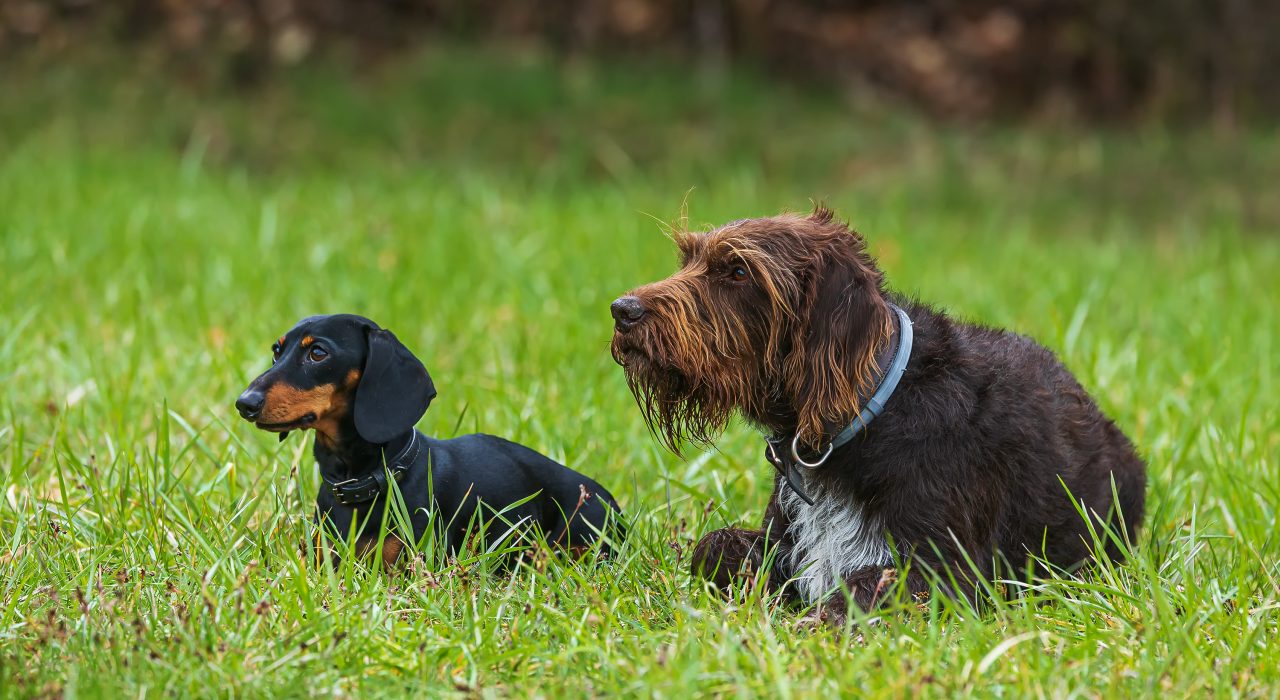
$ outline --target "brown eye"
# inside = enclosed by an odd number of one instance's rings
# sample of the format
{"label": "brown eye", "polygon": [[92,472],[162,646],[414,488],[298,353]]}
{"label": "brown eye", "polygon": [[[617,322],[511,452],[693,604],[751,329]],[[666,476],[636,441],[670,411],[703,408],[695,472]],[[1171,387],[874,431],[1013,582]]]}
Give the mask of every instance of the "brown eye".
{"label": "brown eye", "polygon": [[324,360],[329,354],[322,348],[318,346],[313,346],[308,353],[308,358],[314,362],[319,362]]}
{"label": "brown eye", "polygon": [[748,276],[748,271],[743,265],[737,265],[732,268],[730,274],[731,278],[735,281],[741,282],[746,280]]}

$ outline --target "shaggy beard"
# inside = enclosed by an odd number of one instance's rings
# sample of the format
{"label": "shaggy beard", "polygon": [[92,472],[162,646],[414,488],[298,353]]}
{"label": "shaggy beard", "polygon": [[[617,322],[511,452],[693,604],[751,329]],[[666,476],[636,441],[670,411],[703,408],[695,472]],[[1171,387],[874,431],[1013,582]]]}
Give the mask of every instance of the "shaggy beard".
{"label": "shaggy beard", "polygon": [[669,449],[678,456],[683,457],[682,445],[689,443],[701,448],[710,448],[726,427],[739,404],[737,392],[725,391],[726,387],[695,379],[674,368],[656,366],[647,358],[632,354],[619,360],[624,369],[628,385],[651,432]]}

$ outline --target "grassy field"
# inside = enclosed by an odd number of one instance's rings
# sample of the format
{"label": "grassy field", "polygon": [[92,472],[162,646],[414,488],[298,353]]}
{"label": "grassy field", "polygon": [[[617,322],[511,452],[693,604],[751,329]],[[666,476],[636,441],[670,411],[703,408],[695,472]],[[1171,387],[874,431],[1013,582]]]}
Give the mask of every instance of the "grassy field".
{"label": "grassy field", "polygon": [[[440,52],[359,74],[315,66],[243,95],[229,95],[142,58],[95,56],[67,65],[10,64],[0,79],[0,535],[0,694],[8,696],[609,695],[1132,697],[1275,696],[1280,690],[1278,315],[1280,296],[1280,138],[1273,129],[1222,133],[1154,128],[1098,133],[1059,128],[940,127],[887,107],[772,82],[748,72],[692,73],[675,64],[559,63],[532,52]],[[714,452],[680,460],[655,445],[609,355],[609,303],[620,291],[671,272],[676,254],[659,229],[687,204],[692,226],[807,207],[822,199],[867,235],[893,286],[939,302],[958,315],[1027,332],[1055,350],[1150,459],[1149,516],[1129,564],[1043,585],[979,614],[943,606],[890,611],[879,625],[850,633],[795,630],[796,613],[748,591],[727,602],[701,589],[684,573],[689,547],[708,528],[758,521],[772,477],[757,436],[737,425]],[[617,561],[548,564],[501,576],[472,554],[411,575],[315,568],[301,554],[317,484],[308,435],[282,443],[238,420],[231,403],[244,384],[269,364],[270,342],[304,314],[362,312],[394,330],[431,368],[440,395],[419,427],[439,437],[482,430],[523,442],[596,477],[614,491],[634,523]]]}

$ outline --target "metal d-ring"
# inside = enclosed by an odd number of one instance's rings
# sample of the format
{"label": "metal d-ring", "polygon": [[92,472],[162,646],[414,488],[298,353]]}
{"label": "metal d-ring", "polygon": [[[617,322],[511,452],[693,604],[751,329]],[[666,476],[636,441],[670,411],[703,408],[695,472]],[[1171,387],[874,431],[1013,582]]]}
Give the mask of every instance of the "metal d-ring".
{"label": "metal d-ring", "polygon": [[834,444],[828,443],[826,451],[816,462],[810,463],[803,460],[800,456],[798,450],[799,433],[797,432],[791,443],[791,455],[795,463],[809,469],[814,469],[822,466],[832,454],[834,450]]}

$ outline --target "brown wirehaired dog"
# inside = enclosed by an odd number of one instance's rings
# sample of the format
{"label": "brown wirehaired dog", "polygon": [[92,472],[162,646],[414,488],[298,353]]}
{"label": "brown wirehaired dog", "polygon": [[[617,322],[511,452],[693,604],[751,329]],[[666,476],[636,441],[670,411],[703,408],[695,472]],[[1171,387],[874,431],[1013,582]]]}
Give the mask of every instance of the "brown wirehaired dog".
{"label": "brown wirehaired dog", "polygon": [[679,233],[674,236],[683,258],[680,270],[667,279],[638,288],[611,305],[616,327],[611,348],[652,430],[677,454],[683,439],[708,446],[736,412],[766,434],[766,456],[778,472],[761,529],[728,528],[708,533],[694,550],[692,571],[723,586],[762,567],[767,547],[778,547],[767,585],[813,605],[824,619],[843,619],[845,595],[867,610],[880,602],[899,565],[906,565],[905,588],[914,594],[928,593],[931,581],[949,594],[974,598],[980,579],[990,580],[1002,568],[1026,574],[1030,556],[1052,567],[1069,568],[1094,556],[1091,526],[1115,559],[1123,556],[1122,541],[1136,532],[1144,510],[1145,467],[1131,444],[1050,351],[1023,336],[956,321],[935,308],[890,294],[861,237],[820,207],[812,214],[737,221],[706,233]]}

